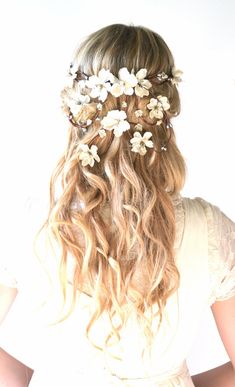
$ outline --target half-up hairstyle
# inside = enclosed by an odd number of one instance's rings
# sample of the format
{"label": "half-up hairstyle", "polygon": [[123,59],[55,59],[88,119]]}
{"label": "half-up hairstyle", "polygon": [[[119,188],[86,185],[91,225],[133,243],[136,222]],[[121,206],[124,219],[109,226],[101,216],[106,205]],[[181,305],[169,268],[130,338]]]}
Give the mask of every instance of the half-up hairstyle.
{"label": "half-up hairstyle", "polygon": [[[45,227],[57,242],[61,251],[60,263],[61,283],[65,296],[68,283],[67,273],[68,257],[73,257],[75,267],[72,282],[74,293],[73,305],[80,292],[86,292],[96,300],[96,309],[87,327],[87,335],[94,323],[105,312],[110,318],[111,330],[107,336],[106,345],[113,337],[120,338],[120,332],[131,312],[135,313],[142,326],[146,336],[151,343],[152,333],[152,320],[158,316],[160,325],[163,310],[168,298],[176,291],[179,285],[179,273],[175,263],[174,243],[175,239],[175,213],[173,199],[182,189],[185,177],[185,163],[175,141],[171,118],[178,115],[180,111],[180,101],[176,85],[170,81],[160,82],[155,76],[162,72],[171,77],[174,64],[174,59],[164,40],[156,33],[142,26],[115,24],[103,28],[89,35],[80,45],[73,58],[73,65],[77,66],[79,79],[97,74],[102,69],[109,69],[116,77],[120,68],[124,67],[135,72],[142,68],[147,69],[147,78],[152,82],[151,95],[162,95],[168,98],[170,105],[161,124],[156,129],[156,120],[146,118],[150,96],[141,98],[136,95],[121,95],[118,99],[109,94],[103,105],[102,114],[120,108],[125,101],[127,119],[132,128],[116,138],[110,130],[105,137],[101,138],[94,120],[97,110],[84,107],[79,113],[81,121],[90,123],[86,129],[72,123],[69,125],[67,147],[52,176],[50,187],[50,210]],[[144,156],[131,151],[129,142],[137,123],[141,123],[145,131],[150,131],[157,149],[149,149]],[[96,145],[99,150],[100,161],[91,166],[83,166],[76,151],[79,141],[89,146]],[[134,112],[139,109],[144,112],[143,117],[137,118]],[[150,312],[151,318],[147,317],[147,312],[152,311],[154,306],[158,308],[156,314]],[[58,182],[62,188],[59,196],[56,189]],[[155,151],[165,144],[166,151]]]}

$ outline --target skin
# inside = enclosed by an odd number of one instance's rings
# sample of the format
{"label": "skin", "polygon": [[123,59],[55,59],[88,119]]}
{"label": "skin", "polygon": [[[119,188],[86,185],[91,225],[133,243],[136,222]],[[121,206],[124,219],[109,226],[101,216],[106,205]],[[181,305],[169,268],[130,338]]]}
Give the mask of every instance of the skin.
{"label": "skin", "polygon": [[[5,387],[24,387],[28,386],[33,373],[33,371],[25,365],[0,348],[0,386]],[[11,288],[0,285],[0,324],[2,323],[15,299],[17,295],[17,291],[15,288]]]}
{"label": "skin", "polygon": [[213,304],[211,308],[219,333],[225,348],[231,361],[221,366],[215,368],[211,370],[201,373],[192,377],[194,383],[196,387],[235,387],[235,296],[225,301],[218,301]]}
{"label": "skin", "polygon": [[[231,361],[223,365],[191,377],[196,387],[235,387],[235,297],[228,300],[215,302],[211,308],[215,319],[218,330],[226,350]],[[33,371],[1,349],[0,350],[0,386],[13,387],[26,387],[28,385],[33,373]],[[0,285],[0,298],[1,302],[0,313],[0,323],[3,321],[9,310],[17,295],[17,290]]]}

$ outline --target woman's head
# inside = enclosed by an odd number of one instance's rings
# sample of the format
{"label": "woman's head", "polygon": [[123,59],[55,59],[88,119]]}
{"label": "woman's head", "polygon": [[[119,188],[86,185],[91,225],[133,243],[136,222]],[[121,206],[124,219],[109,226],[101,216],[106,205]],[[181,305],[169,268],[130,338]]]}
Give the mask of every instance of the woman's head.
{"label": "woman's head", "polygon": [[[73,124],[72,129],[74,140],[83,138],[85,145],[97,145],[102,158],[99,170],[105,170],[105,158],[109,161],[109,155],[113,157],[115,151],[123,145],[126,151],[133,159],[137,158],[131,153],[131,140],[138,124],[142,135],[147,131],[151,133],[155,151],[165,150],[166,144],[170,143],[167,157],[161,159],[169,161],[169,166],[163,175],[165,180],[163,184],[165,189],[172,192],[178,192],[182,187],[184,179],[184,168],[179,156],[177,163],[178,150],[175,146],[174,135],[170,121],[171,117],[178,115],[180,111],[180,102],[176,82],[172,82],[174,70],[174,59],[168,47],[160,35],[144,27],[130,26],[119,24],[113,24],[93,33],[84,40],[75,53],[72,64],[73,71],[72,76],[73,84],[63,90],[62,95],[65,111]],[[124,92],[117,98],[110,92],[107,98],[100,103],[101,95],[87,103],[85,95],[85,102],[81,107],[81,93],[85,94],[83,85],[81,90],[80,83],[99,75],[101,71],[110,72],[115,79],[113,83],[120,78],[120,69],[136,74],[142,69],[147,73],[145,81],[149,83],[147,93],[140,97],[134,94],[130,95],[128,92]],[[102,125],[107,114],[118,111],[124,113],[130,128],[121,138],[115,139],[112,133],[105,133],[106,137],[101,140],[99,128],[104,132]],[[155,101],[158,96],[166,99],[168,104],[167,113],[163,111],[163,119],[150,119],[149,115],[151,96]],[[158,155],[153,152],[149,152],[150,163],[146,162],[149,167],[155,165]],[[136,111],[142,112],[142,117],[136,117]],[[90,87],[94,86],[94,80],[91,81]],[[111,84],[106,82],[105,87]],[[103,106],[98,109],[98,105]]]}
{"label": "woman's head", "polygon": [[[93,33],[81,44],[76,53],[74,59],[74,63],[81,72],[91,75],[96,74],[103,68],[108,69],[117,77],[119,69],[126,67],[130,71],[133,69],[135,73],[139,70],[143,68],[147,69],[148,77],[152,79],[154,88],[154,76],[163,72],[168,75],[172,75],[172,70],[174,67],[174,60],[170,50],[164,40],[156,33],[145,27],[139,26],[129,26],[121,24],[115,24],[103,28]],[[165,91],[171,102],[172,116],[179,112],[180,107],[179,98],[176,87],[166,82],[160,90]]]}
{"label": "woman's head", "polygon": [[[61,271],[65,279],[68,252],[74,257],[75,265],[73,284],[75,290],[80,289],[87,285],[97,301],[97,308],[90,325],[106,310],[110,313],[110,317],[117,315],[123,325],[126,318],[122,306],[127,305],[136,311],[138,317],[143,318],[145,330],[149,334],[149,327],[144,316],[145,311],[154,305],[158,305],[160,315],[168,297],[178,286],[178,272],[174,260],[175,219],[172,197],[180,191],[184,183],[185,171],[184,161],[177,147],[170,118],[179,114],[180,108],[179,96],[175,82],[173,82],[174,60],[168,46],[158,34],[144,27],[116,24],[102,28],[87,37],[78,48],[73,59],[73,66],[76,70],[72,84],[63,91],[64,109],[71,122],[67,148],[56,169],[51,181],[51,206],[47,225],[61,246]],[[108,70],[117,78],[122,67],[135,74],[142,69],[146,69],[146,78],[151,84],[151,90],[143,96],[121,93],[118,97],[109,93],[101,102],[101,108],[96,108],[100,104],[99,97],[93,99],[92,103],[81,104],[75,113],[71,114],[71,106],[66,105],[70,97],[75,98],[78,82],[98,74],[103,69]],[[100,135],[103,120],[109,111],[124,111],[130,127],[120,136],[115,136],[113,131],[107,129],[104,137]],[[150,147],[144,155],[132,151],[130,141],[137,130],[143,134],[150,131],[154,147]],[[90,147],[97,146],[99,158],[93,165],[83,165],[79,157],[81,144]],[[165,97],[171,106],[164,110],[162,119],[150,115],[149,105],[152,99],[160,96]],[[140,268],[145,278],[144,286],[135,281],[135,274]],[[59,197],[55,194],[55,186],[58,180],[62,183],[62,191]],[[111,330],[118,336],[119,327],[113,325]],[[142,111],[142,117],[135,115],[138,110]],[[160,79],[159,74],[168,76]],[[62,284],[66,289],[66,280]]]}

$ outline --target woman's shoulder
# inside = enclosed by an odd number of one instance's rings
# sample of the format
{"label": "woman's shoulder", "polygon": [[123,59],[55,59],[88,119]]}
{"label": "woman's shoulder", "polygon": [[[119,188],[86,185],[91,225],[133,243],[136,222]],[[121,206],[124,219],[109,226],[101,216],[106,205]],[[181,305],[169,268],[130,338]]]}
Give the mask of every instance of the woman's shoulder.
{"label": "woman's shoulder", "polygon": [[[216,301],[227,299],[235,295],[235,223],[216,205],[200,197],[193,198],[181,197],[181,204],[184,209],[185,218],[189,217],[185,225],[190,231],[190,235],[196,233],[201,224],[204,224],[205,240],[207,244],[208,260],[208,268],[210,276],[211,287],[212,291],[210,299],[211,304]],[[197,239],[197,243],[199,243],[200,239]]]}
{"label": "woman's shoulder", "polygon": [[183,208],[184,214],[189,214],[190,213],[195,216],[197,215],[203,219],[206,220],[209,225],[213,224],[213,227],[215,227],[215,224],[219,224],[223,219],[224,218],[228,218],[222,211],[219,206],[218,206],[207,200],[201,197],[196,197],[192,198],[180,195],[175,201],[177,207],[181,206]]}

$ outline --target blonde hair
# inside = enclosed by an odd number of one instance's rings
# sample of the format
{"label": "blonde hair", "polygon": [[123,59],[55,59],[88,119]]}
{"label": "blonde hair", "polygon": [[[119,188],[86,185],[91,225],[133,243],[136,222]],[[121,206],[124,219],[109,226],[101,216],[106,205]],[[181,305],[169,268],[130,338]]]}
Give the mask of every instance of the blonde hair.
{"label": "blonde hair", "polygon": [[[45,228],[53,234],[61,249],[61,282],[66,298],[68,256],[72,255],[76,264],[73,279],[73,306],[79,292],[89,288],[89,293],[96,301],[96,308],[87,327],[87,336],[95,321],[106,311],[111,321],[111,331],[107,337],[106,344],[114,337],[120,338],[120,332],[131,312],[135,313],[142,326],[146,336],[151,343],[153,333],[151,327],[155,314],[150,312],[150,319],[146,313],[157,305],[157,312],[160,323],[166,301],[179,286],[179,273],[175,263],[174,249],[175,233],[175,217],[173,197],[181,191],[185,177],[185,164],[181,154],[177,147],[172,126],[167,128],[164,123],[157,129],[154,120],[139,119],[145,129],[152,132],[152,140],[156,145],[168,141],[166,152],[159,153],[149,150],[144,157],[131,151],[128,144],[137,120],[134,111],[139,108],[145,112],[149,97],[140,98],[134,95],[115,98],[110,94],[103,105],[102,113],[120,107],[123,100],[127,102],[127,120],[134,125],[120,137],[115,137],[111,131],[102,139],[98,134],[98,130],[95,125],[91,125],[86,133],[71,125],[69,129],[67,149],[56,167],[51,179],[50,190],[51,205]],[[77,65],[80,74],[97,75],[101,68],[109,69],[115,76],[122,67],[137,71],[142,68],[146,68],[152,84],[152,94],[167,96],[171,106],[167,113],[168,119],[180,113],[180,103],[177,87],[170,82],[154,83],[154,75],[163,72],[170,75],[174,64],[174,59],[164,40],[156,33],[142,26],[115,24],[103,28],[93,33],[84,40],[76,51],[73,62]],[[90,146],[97,144],[101,161],[92,167],[82,167],[76,152],[77,139]],[[96,113],[90,109],[83,109],[80,114],[82,119],[92,119]],[[55,188],[60,181],[62,192],[58,198]],[[117,325],[115,318],[119,320]]]}

